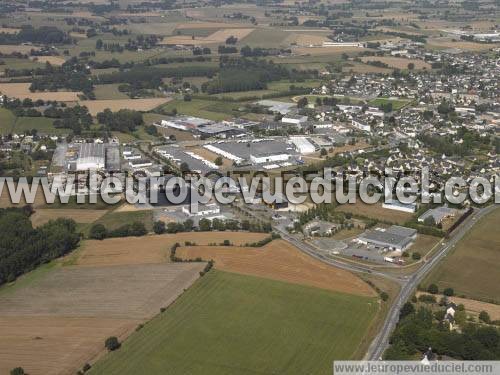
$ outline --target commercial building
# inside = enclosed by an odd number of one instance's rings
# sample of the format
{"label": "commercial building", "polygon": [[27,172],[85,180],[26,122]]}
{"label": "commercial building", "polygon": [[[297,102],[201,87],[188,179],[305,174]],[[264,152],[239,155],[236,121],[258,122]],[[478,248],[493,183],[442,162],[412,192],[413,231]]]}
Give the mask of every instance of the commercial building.
{"label": "commercial building", "polygon": [[282,118],[281,122],[283,123],[292,124],[298,126],[300,126],[306,122],[307,122],[308,118],[307,116],[299,115],[286,115]]}
{"label": "commercial building", "polygon": [[113,145],[106,148],[105,155],[105,167],[107,171],[112,172],[116,172],[120,171],[121,167],[121,162],[120,157],[119,148],[117,145]]}
{"label": "commercial building", "polygon": [[158,125],[161,127],[169,128],[168,127],[176,129],[185,131],[194,130],[203,125],[207,125],[213,123],[212,121],[205,119],[192,116],[181,116],[171,119],[162,120]]}
{"label": "commercial building", "polygon": [[352,119],[352,126],[362,131],[369,132],[371,132],[371,126],[365,123],[355,119]]}
{"label": "commercial building", "polygon": [[166,146],[160,146],[155,148],[155,152],[165,158],[169,159],[179,167],[184,163],[186,163],[190,171],[205,174],[213,170],[217,170],[220,168],[212,162],[193,152],[188,151],[177,145],[170,145]]}
{"label": "commercial building", "polygon": [[294,163],[300,159],[300,155],[297,151],[294,145],[289,143],[284,140],[272,139],[257,139],[255,140],[245,140],[221,142],[204,145],[205,148],[238,164],[242,164],[246,163],[251,164],[281,163],[286,162]]}
{"label": "commercial building", "polygon": [[136,159],[138,160],[133,160],[129,161],[129,163],[130,167],[135,168],[133,169],[148,167],[153,165],[152,161],[147,159]]}
{"label": "commercial building", "polygon": [[291,111],[297,105],[294,103],[284,102],[272,100],[261,100],[255,103],[259,105],[267,108],[271,111],[277,113],[281,113],[279,114],[285,115]]}
{"label": "commercial building", "polygon": [[292,136],[294,137],[290,137],[290,141],[294,144],[298,151],[302,154],[310,154],[315,152],[316,151],[316,147],[310,142],[308,138],[304,137],[296,136]]}
{"label": "commercial building", "polygon": [[456,209],[451,208],[443,206],[443,207],[434,208],[428,210],[418,218],[419,223],[420,222],[425,222],[427,218],[432,218],[436,224],[437,224],[441,223],[444,219],[453,217],[456,215],[457,211]]}
{"label": "commercial building", "polygon": [[76,171],[91,170],[105,169],[105,144],[99,143],[83,143],[79,145],[78,156],[76,160]]}
{"label": "commercial building", "polygon": [[415,203],[409,203],[405,204],[398,201],[392,200],[394,201],[389,201],[382,204],[383,208],[395,210],[404,212],[413,213],[416,211],[417,207]]}
{"label": "commercial building", "polygon": [[193,211],[189,205],[187,206],[183,206],[182,208],[182,212],[187,215],[191,217],[202,217],[216,215],[220,214],[220,207],[218,204],[214,203],[209,203],[205,205],[199,204],[196,211]]}

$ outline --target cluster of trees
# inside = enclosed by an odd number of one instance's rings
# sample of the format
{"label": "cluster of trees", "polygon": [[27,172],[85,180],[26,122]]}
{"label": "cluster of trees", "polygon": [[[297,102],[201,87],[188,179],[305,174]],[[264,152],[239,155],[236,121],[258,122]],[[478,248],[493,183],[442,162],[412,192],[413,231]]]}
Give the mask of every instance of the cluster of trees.
{"label": "cluster of trees", "polygon": [[54,67],[49,64],[47,64],[43,75],[34,77],[31,84],[30,91],[56,91],[60,89],[67,89],[73,91],[82,91],[85,95],[91,99],[95,98],[92,91],[93,89],[93,83],[89,76],[90,72],[84,64],[78,61],[77,57],[74,57],[67,61],[60,67]]}
{"label": "cluster of trees", "polygon": [[430,346],[434,353],[462,360],[495,360],[500,358],[500,332],[496,327],[486,326],[463,322],[461,332],[449,330],[448,324],[442,322],[444,315],[444,310],[434,312],[430,308],[421,307],[417,310],[412,303],[408,301],[400,311],[400,321],[390,340],[391,346],[385,353],[385,358],[389,360],[398,360],[413,359],[417,353],[425,353]]}
{"label": "cluster of trees", "polygon": [[50,118],[57,118],[54,122],[54,128],[67,128],[73,130],[74,134],[80,135],[82,131],[89,129],[93,122],[91,114],[88,111],[87,107],[78,105],[74,107],[59,108],[52,106],[48,108],[44,111],[44,116]]}
{"label": "cluster of trees", "polygon": [[195,47],[193,50],[193,55],[197,56],[204,55],[210,55],[211,53],[211,49],[207,47],[202,47],[204,48],[199,47]]}
{"label": "cluster of trees", "polygon": [[188,219],[182,223],[178,222],[170,222],[167,224],[160,220],[156,221],[153,225],[153,231],[157,234],[172,233],[189,232],[194,229],[194,223],[192,219]]}
{"label": "cluster of trees", "polygon": [[133,131],[137,128],[136,127],[144,124],[143,116],[141,112],[136,111],[132,110],[123,109],[113,113],[110,109],[105,109],[104,111],[97,114],[97,119],[99,123],[104,125],[110,130],[115,130],[124,132]]}
{"label": "cluster of trees", "polygon": [[468,155],[472,150],[468,147],[464,146],[465,142],[461,144],[457,144],[449,137],[444,137],[427,133],[423,133],[418,135],[418,139],[424,143],[428,147],[434,151],[439,154],[444,154],[450,156],[456,155],[457,156],[464,156]]}
{"label": "cluster of trees", "polygon": [[218,53],[221,54],[228,54],[237,53],[238,51],[238,49],[234,46],[230,46],[220,45],[218,48]]}
{"label": "cluster of trees", "polygon": [[0,44],[14,44],[29,43],[52,44],[67,44],[72,43],[72,40],[67,33],[53,26],[43,26],[36,28],[30,25],[23,25],[18,33],[11,34],[5,33],[0,33]]}
{"label": "cluster of trees", "polygon": [[249,46],[245,46],[240,49],[240,52],[241,56],[246,57],[261,57],[268,56],[274,53],[275,49],[267,49],[258,47],[252,48]]}
{"label": "cluster of trees", "polygon": [[86,96],[92,97],[92,93],[93,87],[92,82],[89,78],[88,75],[83,72],[66,72],[62,73],[56,73],[39,77],[34,77],[30,87],[30,91],[56,91],[60,89],[68,89],[72,91],[82,91]]}
{"label": "cluster of trees", "polygon": [[33,269],[39,265],[66,254],[76,247],[80,239],[80,235],[76,230],[76,223],[69,219],[57,219],[35,229],[33,228],[29,217],[33,211],[29,205],[22,209],[16,208],[0,209],[0,284],[13,281],[20,275]]}
{"label": "cluster of trees", "polygon": [[[268,82],[289,78],[291,74],[287,69],[280,65],[265,61],[259,60],[238,59],[222,59],[220,72],[217,78],[211,81],[203,83],[201,88],[203,92],[210,94],[265,89]],[[245,72],[244,76],[240,72]]]}
{"label": "cluster of trees", "polygon": [[136,236],[138,237],[146,235],[148,232],[143,223],[139,222],[135,222],[123,225],[113,230],[109,230],[102,224],[97,223],[92,226],[89,232],[89,238],[93,239],[102,240],[106,238]]}
{"label": "cluster of trees", "polygon": [[[235,220],[224,220],[216,219],[210,220],[202,217],[198,224],[198,231],[232,231],[243,230],[253,232],[266,232],[268,233],[272,231],[271,225],[267,223],[251,222],[247,220],[243,220],[241,223]],[[170,222],[166,224],[162,221],[156,221],[153,225],[153,230],[156,234],[189,232],[194,230],[194,223],[190,218],[183,222]]]}
{"label": "cluster of trees", "polygon": [[162,85],[162,79],[166,77],[172,78],[195,77],[211,77],[216,73],[218,69],[214,67],[199,65],[201,66],[184,66],[174,68],[142,67],[135,67],[129,70],[107,74],[99,75],[99,83],[103,84],[126,83],[138,88],[149,89],[155,89]]}
{"label": "cluster of trees", "polygon": [[103,50],[111,52],[116,52],[120,53],[126,50],[132,51],[136,51],[139,49],[150,49],[157,45],[160,40],[160,37],[153,35],[143,36],[145,35],[138,35],[135,39],[129,38],[126,44],[122,45],[118,43],[104,43],[101,38],[97,40],[95,45],[97,50]]}

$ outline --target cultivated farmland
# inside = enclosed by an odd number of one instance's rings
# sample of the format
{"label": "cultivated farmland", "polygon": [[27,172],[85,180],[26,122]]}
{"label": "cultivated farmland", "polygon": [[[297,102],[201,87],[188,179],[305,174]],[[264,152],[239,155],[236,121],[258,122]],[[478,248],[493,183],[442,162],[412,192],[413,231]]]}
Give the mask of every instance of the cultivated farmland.
{"label": "cultivated farmland", "polygon": [[148,111],[166,103],[171,99],[168,98],[149,98],[145,99],[127,99],[105,100],[88,100],[80,101],[79,104],[87,107],[90,113],[94,116],[108,108],[114,112],[123,109],[127,109],[139,111]]}
{"label": "cultivated farmland", "polygon": [[500,272],[498,272],[500,264],[500,241],[497,234],[500,217],[500,209],[496,209],[480,220],[473,228],[456,246],[452,254],[447,256],[441,264],[433,271],[424,284],[436,283],[441,289],[452,287],[457,295],[464,295],[469,298],[475,299],[500,301]]}
{"label": "cultivated farmland", "polygon": [[409,59],[394,57],[380,57],[362,57],[361,59],[364,63],[371,61],[379,61],[386,64],[390,67],[400,69],[407,69],[409,63],[413,63],[416,69],[429,69],[432,67],[428,63],[422,60],[416,59]]}
{"label": "cultivated farmland", "polygon": [[193,39],[191,35],[179,36],[174,36],[166,38],[163,40],[162,44],[174,44],[197,45],[223,43],[230,37],[233,36],[240,40],[244,38],[255,30],[252,28],[242,28],[240,29],[222,29],[215,32],[205,37],[197,37]]}
{"label": "cultivated farmland", "polygon": [[191,259],[199,257],[205,260],[213,259],[217,269],[262,277],[321,288],[329,290],[366,296],[375,296],[374,291],[364,282],[356,276],[346,271],[332,267],[302,253],[292,245],[282,240],[276,240],[262,248],[255,248],[224,246],[198,246],[184,247],[177,249],[176,255],[182,258]]}
{"label": "cultivated farmland", "polygon": [[91,374],[131,374],[146,373],[151,375],[160,374],[244,374],[331,374],[332,360],[351,358],[362,341],[379,308],[375,298],[353,296],[310,287],[224,272],[215,270],[207,274],[185,293],[164,313],[158,316],[140,331],[133,334],[120,350],[110,354],[92,367]]}
{"label": "cultivated farmland", "polygon": [[145,263],[159,263],[167,261],[170,249],[175,243],[183,244],[187,241],[194,242],[200,245],[207,245],[211,243],[221,243],[228,238],[232,243],[237,245],[259,241],[267,237],[267,234],[259,233],[231,232],[197,232],[195,233],[184,233],[157,235],[153,235],[142,237],[112,238],[100,241],[96,240],[89,240],[84,242],[81,249],[74,254],[75,258],[71,263],[88,266],[107,265],[144,264]]}
{"label": "cultivated farmland", "polygon": [[30,84],[28,83],[0,83],[0,93],[7,96],[22,99],[28,98],[34,101],[40,99],[46,101],[56,101],[67,102],[78,101],[78,95],[82,94],[79,92],[66,91],[48,92],[32,92],[29,90]]}
{"label": "cultivated farmland", "polygon": [[136,319],[120,319],[40,316],[19,317],[13,316],[0,316],[0,330],[2,337],[0,341],[0,374],[8,374],[11,369],[22,364],[23,368],[32,375],[53,374],[74,374],[76,369],[101,352],[103,345],[103,339],[110,336],[116,336],[123,340],[141,321]]}
{"label": "cultivated farmland", "polygon": [[188,287],[198,278],[198,273],[203,267],[203,263],[187,263],[185,264],[169,264],[99,267],[57,267],[15,289],[6,289],[0,292],[0,336],[8,339],[0,341],[0,373],[5,373],[17,366],[22,366],[29,374],[74,374],[84,363],[92,361],[102,350],[104,341],[110,335],[118,336],[123,340],[133,331],[138,324],[152,318],[161,308],[170,304]]}

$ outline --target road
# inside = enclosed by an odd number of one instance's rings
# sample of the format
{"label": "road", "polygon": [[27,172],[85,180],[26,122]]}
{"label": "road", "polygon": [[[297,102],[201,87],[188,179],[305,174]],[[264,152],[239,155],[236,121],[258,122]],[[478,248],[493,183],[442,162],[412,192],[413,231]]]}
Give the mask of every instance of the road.
{"label": "road", "polygon": [[[342,269],[353,272],[367,273],[383,277],[399,283],[401,286],[399,294],[389,310],[383,325],[380,331],[372,342],[365,356],[366,360],[380,360],[389,343],[389,338],[399,319],[399,312],[404,303],[408,300],[416,289],[418,285],[424,278],[455,246],[458,241],[478,222],[480,218],[494,210],[497,206],[493,205],[480,209],[474,209],[474,211],[458,228],[454,230],[450,237],[442,244],[442,248],[435,253],[432,257],[422,263],[424,264],[412,274],[405,277],[392,275],[387,272],[374,270],[368,266],[360,265],[356,265],[328,258],[316,252],[312,246],[304,242],[289,234],[284,225],[273,225],[273,229],[280,234],[283,239],[289,242],[305,253],[323,262]],[[245,207],[244,211],[260,220],[263,218]]]}
{"label": "road", "polygon": [[456,244],[472,227],[480,218],[497,208],[496,204],[476,211],[466,219],[453,233],[441,249],[411,276],[403,285],[398,296],[392,306],[388,314],[381,330],[374,340],[369,348],[365,358],[369,360],[376,360],[380,359],[387,348],[389,344],[389,338],[399,319],[399,312],[404,303],[408,300],[418,285],[429,272],[435,266],[443,259]]}

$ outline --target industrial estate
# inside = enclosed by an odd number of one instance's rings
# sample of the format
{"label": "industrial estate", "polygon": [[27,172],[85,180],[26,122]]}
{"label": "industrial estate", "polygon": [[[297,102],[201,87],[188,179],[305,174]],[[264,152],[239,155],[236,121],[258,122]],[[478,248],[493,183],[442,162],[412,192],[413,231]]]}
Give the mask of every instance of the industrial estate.
{"label": "industrial estate", "polygon": [[[126,374],[219,375],[230,374],[332,374],[335,360],[413,361],[500,360],[500,210],[497,206],[500,194],[500,11],[498,0],[430,1],[390,0],[250,1],[100,0],[4,0],[0,2],[0,362],[0,375]],[[203,193],[197,184],[201,176],[213,182],[223,176],[239,182],[220,185],[226,203],[212,197],[193,206],[193,194]],[[315,201],[308,192],[318,178],[329,179],[332,197],[351,186],[356,199]],[[42,188],[31,189],[41,179],[57,197],[49,202]],[[291,180],[300,201],[291,200],[282,190]],[[370,198],[378,194],[388,199],[371,204],[360,198],[364,191]],[[120,182],[96,187],[92,182],[96,174],[101,182],[113,178]],[[363,186],[369,176],[383,181],[381,186]],[[191,194],[182,196],[177,180],[184,180]],[[416,180],[416,189],[405,189],[409,177]],[[428,186],[424,189],[423,171],[429,171]],[[389,188],[383,182],[391,179],[398,183]],[[111,205],[102,193],[116,200]],[[168,191],[180,199],[167,199]]]}

